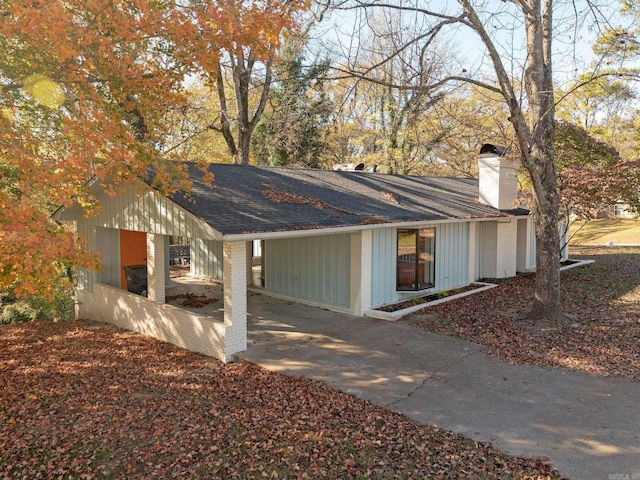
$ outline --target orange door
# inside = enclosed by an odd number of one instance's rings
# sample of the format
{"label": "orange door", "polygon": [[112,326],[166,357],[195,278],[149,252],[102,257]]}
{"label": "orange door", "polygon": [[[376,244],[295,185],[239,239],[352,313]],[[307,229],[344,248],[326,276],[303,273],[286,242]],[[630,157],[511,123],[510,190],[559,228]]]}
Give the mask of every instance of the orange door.
{"label": "orange door", "polygon": [[133,265],[142,265],[147,263],[146,232],[140,232],[124,230],[120,230],[120,258],[121,288],[124,289],[127,287],[123,267]]}

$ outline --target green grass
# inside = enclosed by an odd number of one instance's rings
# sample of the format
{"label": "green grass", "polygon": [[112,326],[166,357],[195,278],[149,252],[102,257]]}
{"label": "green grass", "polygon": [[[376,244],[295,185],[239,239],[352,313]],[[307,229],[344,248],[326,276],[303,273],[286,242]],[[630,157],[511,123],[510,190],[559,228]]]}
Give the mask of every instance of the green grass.
{"label": "green grass", "polygon": [[607,245],[610,241],[615,245],[640,245],[640,219],[597,219],[589,222],[582,228],[578,230],[581,224],[578,222],[570,228],[570,245]]}

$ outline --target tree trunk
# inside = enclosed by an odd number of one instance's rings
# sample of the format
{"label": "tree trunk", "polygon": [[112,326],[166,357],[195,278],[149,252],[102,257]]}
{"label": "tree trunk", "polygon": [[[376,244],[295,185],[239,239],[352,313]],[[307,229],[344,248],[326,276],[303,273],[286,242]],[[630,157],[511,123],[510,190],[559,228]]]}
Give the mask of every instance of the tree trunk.
{"label": "tree trunk", "polygon": [[523,11],[528,56],[523,78],[527,101],[526,116],[521,107],[521,100],[514,90],[511,78],[504,67],[499,52],[491,39],[470,0],[459,0],[471,25],[480,36],[488,51],[494,65],[501,93],[509,106],[510,116],[521,152],[523,165],[528,172],[533,186],[534,196],[533,212],[536,226],[536,281],[535,296],[531,312],[526,316],[538,327],[561,327],[567,324],[568,318],[563,314],[560,303],[560,266],[558,222],[559,218],[559,195],[555,165],[554,140],[554,104],[551,53],[553,12],[553,0],[522,0],[514,1]]}
{"label": "tree trunk", "polygon": [[225,90],[224,78],[220,61],[219,59],[216,65],[216,90],[218,95],[218,99],[220,107],[220,124],[219,131],[221,132],[235,163],[235,158],[238,154],[238,150],[231,130],[231,123],[229,116]]}
{"label": "tree trunk", "polygon": [[536,280],[535,293],[532,308],[527,317],[536,327],[559,328],[566,326],[568,319],[562,310],[560,302],[560,264],[559,208],[559,197],[557,193],[557,185],[553,163],[545,162],[552,167],[542,177],[542,192],[535,191],[533,213],[535,220],[536,246]]}
{"label": "tree trunk", "polygon": [[523,8],[527,42],[528,57],[524,78],[528,102],[528,144],[521,143],[521,148],[526,147],[524,164],[528,171],[532,180],[535,200],[533,209],[536,221],[536,288],[532,309],[528,316],[537,327],[563,327],[568,323],[568,319],[562,311],[560,301],[560,254],[559,221],[559,194],[555,164],[554,142],[555,138],[554,111],[555,105],[553,89],[551,49],[552,37],[552,0],[528,0],[528,8]]}
{"label": "tree trunk", "polygon": [[237,150],[234,156],[234,163],[241,165],[249,165],[250,154],[251,134],[248,134],[244,129],[240,129],[238,135]]}
{"label": "tree trunk", "polygon": [[267,102],[272,80],[272,68],[274,56],[269,57],[264,63],[265,69],[265,77],[260,87],[261,93],[252,115],[250,111],[250,94],[252,87],[252,77],[256,60],[254,53],[250,51],[246,52],[241,47],[234,53],[229,51],[228,56],[231,68],[231,77],[233,82],[237,112],[237,139],[233,136],[227,105],[225,89],[225,78],[219,61],[216,73],[216,82],[220,109],[221,125],[219,129],[222,133],[231,155],[235,164],[249,165],[251,139],[256,126],[261,118]]}

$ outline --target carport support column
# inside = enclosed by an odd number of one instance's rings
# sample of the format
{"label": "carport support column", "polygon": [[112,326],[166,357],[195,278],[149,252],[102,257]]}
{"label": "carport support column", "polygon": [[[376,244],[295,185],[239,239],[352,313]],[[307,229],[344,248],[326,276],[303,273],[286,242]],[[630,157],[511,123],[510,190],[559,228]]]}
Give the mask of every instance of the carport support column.
{"label": "carport support column", "polygon": [[350,250],[351,262],[350,295],[350,311],[353,315],[362,316],[366,310],[370,308],[371,304],[372,244],[372,230],[364,230],[351,234],[351,252]]}
{"label": "carport support column", "polygon": [[148,233],[146,236],[147,244],[147,265],[148,287],[148,299],[160,303],[165,303],[165,283],[167,266],[166,263],[166,251],[165,235],[153,234]]}
{"label": "carport support column", "polygon": [[243,241],[223,241],[223,273],[224,295],[224,321],[226,329],[225,344],[225,356],[227,362],[232,360],[235,353],[246,350],[247,340],[247,243]]}

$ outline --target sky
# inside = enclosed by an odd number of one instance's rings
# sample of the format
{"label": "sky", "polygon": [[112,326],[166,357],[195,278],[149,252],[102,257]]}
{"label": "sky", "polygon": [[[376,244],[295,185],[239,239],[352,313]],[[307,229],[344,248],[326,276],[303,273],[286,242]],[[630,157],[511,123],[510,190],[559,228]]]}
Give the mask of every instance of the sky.
{"label": "sky", "polygon": [[[617,23],[623,20],[617,12],[618,0],[601,0],[600,10],[596,12],[590,8],[585,0],[556,0],[554,15],[554,77],[558,85],[566,84],[588,69],[590,64],[595,58],[591,48],[603,26],[602,18],[607,18],[610,23]],[[484,5],[479,10],[488,31],[502,51],[502,57],[506,67],[515,79],[520,77],[526,56],[524,41],[524,32],[521,27],[518,8],[510,2],[499,0],[484,0],[475,3]],[[452,68],[467,74],[492,76],[493,68],[485,54],[485,50],[477,34],[465,26],[456,26],[443,29],[444,39],[456,54],[457,60]],[[333,13],[323,25],[324,40],[343,52],[357,45],[351,35],[353,31],[363,32],[362,14],[352,10]],[[433,10],[442,11],[452,14],[461,11],[457,2],[447,1],[425,1],[420,4]],[[412,27],[421,24],[423,16],[408,13],[403,15],[407,23],[405,35],[410,36]],[[599,16],[599,22],[595,22],[595,15]]]}

